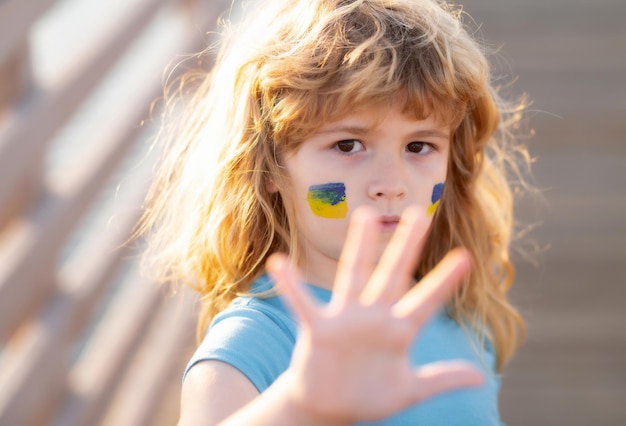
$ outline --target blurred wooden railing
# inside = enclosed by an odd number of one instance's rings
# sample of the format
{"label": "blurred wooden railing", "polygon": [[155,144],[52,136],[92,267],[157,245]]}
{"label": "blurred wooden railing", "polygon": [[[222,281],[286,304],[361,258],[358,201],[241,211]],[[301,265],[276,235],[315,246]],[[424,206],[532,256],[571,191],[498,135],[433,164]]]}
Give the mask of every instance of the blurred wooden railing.
{"label": "blurred wooden railing", "polygon": [[[140,204],[151,174],[150,157],[146,154],[152,129],[149,119],[151,106],[163,91],[164,70],[181,54],[201,51],[207,33],[231,2],[218,0],[142,0],[105,2],[87,0],[0,0],[0,425],[113,425],[174,424],[177,413],[181,368],[192,350],[194,330],[193,297],[169,297],[163,289],[140,276],[136,252],[125,244],[140,213]],[[74,47],[46,32],[62,16],[71,23],[81,19],[84,29],[69,39],[83,47]],[[52,70],[42,68],[40,54],[49,45],[67,48],[54,58]],[[88,19],[79,14],[88,3],[104,11]]]}

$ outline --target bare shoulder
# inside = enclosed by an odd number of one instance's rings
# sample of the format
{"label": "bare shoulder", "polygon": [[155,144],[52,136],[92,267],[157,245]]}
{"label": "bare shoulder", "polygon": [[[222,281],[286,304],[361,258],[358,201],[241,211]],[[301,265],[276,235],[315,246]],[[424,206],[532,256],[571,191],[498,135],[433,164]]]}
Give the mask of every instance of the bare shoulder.
{"label": "bare shoulder", "polygon": [[229,364],[218,361],[202,361],[193,366],[186,375],[182,388],[181,401],[181,415],[178,426],[186,426],[199,424],[206,425],[216,424],[251,401],[260,394],[258,390],[244,374]]}

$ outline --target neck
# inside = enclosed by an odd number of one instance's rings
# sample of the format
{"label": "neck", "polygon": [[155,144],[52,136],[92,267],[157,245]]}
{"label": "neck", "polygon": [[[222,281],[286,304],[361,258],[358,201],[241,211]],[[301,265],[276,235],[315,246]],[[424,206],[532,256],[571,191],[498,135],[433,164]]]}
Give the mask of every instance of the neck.
{"label": "neck", "polygon": [[300,278],[305,282],[312,285],[332,291],[338,264],[338,260],[329,257],[323,256],[318,253],[313,254],[314,260],[310,254],[303,253],[299,262],[298,266],[300,274]]}

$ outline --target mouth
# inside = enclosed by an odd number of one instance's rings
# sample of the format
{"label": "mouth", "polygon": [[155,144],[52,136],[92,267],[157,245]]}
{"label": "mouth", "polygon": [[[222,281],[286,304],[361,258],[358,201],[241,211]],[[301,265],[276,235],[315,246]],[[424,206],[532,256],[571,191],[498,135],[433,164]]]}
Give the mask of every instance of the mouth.
{"label": "mouth", "polygon": [[380,217],[379,220],[380,227],[382,231],[394,231],[397,227],[400,221],[400,216],[394,215],[386,215]]}

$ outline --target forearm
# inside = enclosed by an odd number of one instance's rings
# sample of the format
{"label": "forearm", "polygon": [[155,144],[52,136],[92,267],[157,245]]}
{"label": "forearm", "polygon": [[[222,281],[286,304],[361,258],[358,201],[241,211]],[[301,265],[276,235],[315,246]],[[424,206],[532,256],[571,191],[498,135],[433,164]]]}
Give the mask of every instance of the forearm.
{"label": "forearm", "polygon": [[297,386],[296,379],[287,371],[280,377],[263,393],[219,424],[221,426],[239,426],[243,424],[259,426],[342,426],[352,424],[348,421],[330,418],[319,413],[315,413],[294,396]]}

